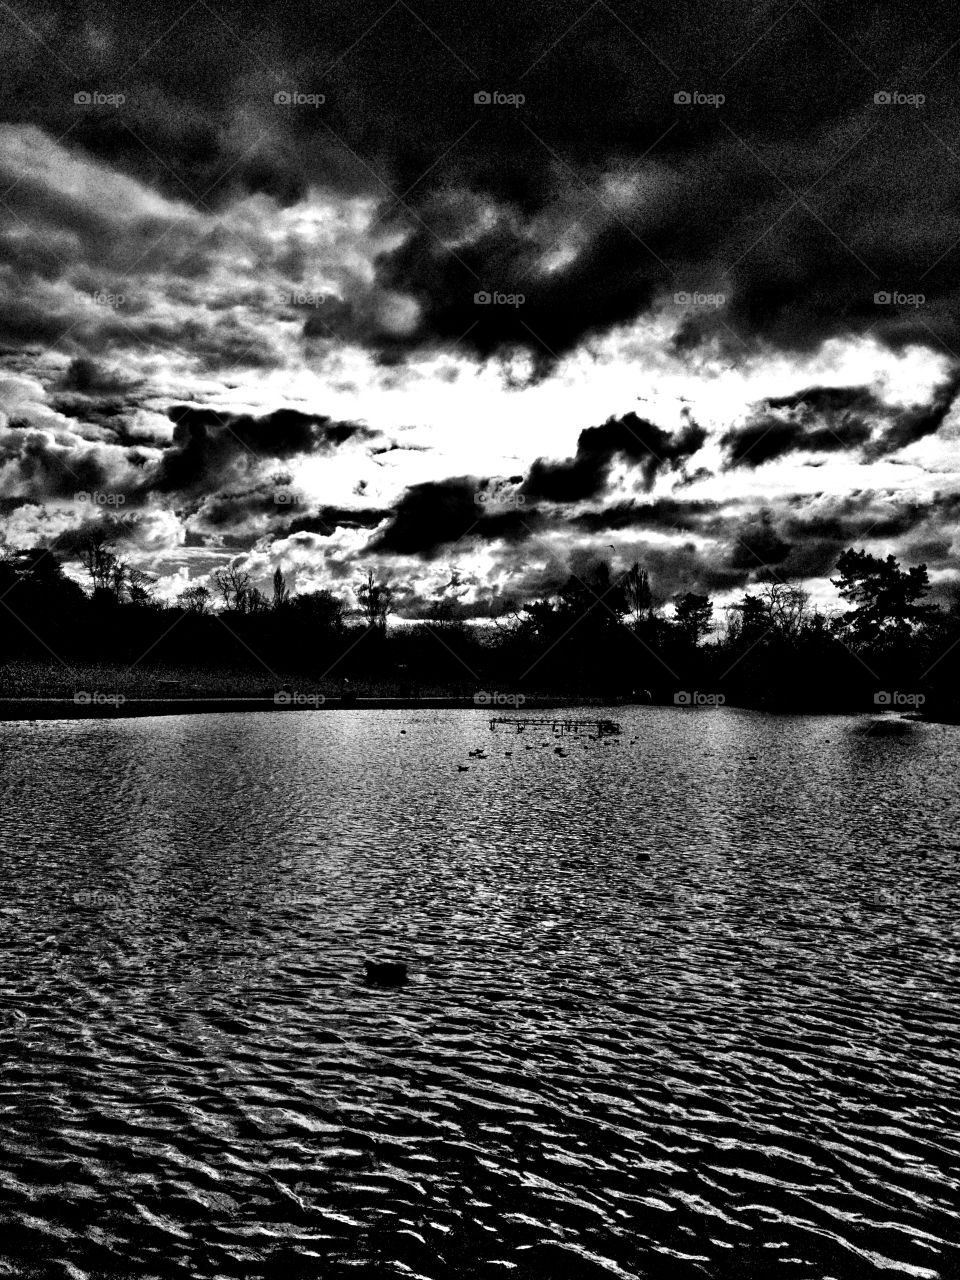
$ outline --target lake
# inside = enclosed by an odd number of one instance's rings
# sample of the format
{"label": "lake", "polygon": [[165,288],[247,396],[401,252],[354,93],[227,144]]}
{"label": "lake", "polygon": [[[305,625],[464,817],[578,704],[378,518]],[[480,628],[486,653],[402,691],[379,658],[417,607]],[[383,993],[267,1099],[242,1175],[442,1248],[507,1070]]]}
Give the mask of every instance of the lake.
{"label": "lake", "polygon": [[[960,728],[870,717],[779,717],[731,709],[626,708],[604,711],[624,724],[620,739],[566,743],[561,757],[549,732],[490,733],[487,712],[335,711],[0,724],[0,1275],[85,1278],[102,1276],[747,1277],[956,1276],[960,1271],[960,794]],[[365,984],[363,958],[407,960],[410,981],[395,990]]]}

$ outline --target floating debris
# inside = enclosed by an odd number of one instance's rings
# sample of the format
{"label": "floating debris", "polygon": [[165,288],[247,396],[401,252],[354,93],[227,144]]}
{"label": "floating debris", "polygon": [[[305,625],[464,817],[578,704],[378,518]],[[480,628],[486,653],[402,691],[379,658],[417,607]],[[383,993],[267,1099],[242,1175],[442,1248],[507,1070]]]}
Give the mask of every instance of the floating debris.
{"label": "floating debris", "polygon": [[[608,719],[572,719],[545,717],[495,717],[490,719],[490,730],[495,731],[498,725],[514,728],[518,734],[524,732],[527,726],[549,726],[555,735],[562,736],[572,734],[587,733],[598,738],[621,734],[621,727],[618,722]],[[545,741],[542,745],[548,745]]]}
{"label": "floating debris", "polygon": [[364,960],[366,981],[372,984],[388,986],[401,985],[407,981],[408,966],[405,962],[378,961]]}

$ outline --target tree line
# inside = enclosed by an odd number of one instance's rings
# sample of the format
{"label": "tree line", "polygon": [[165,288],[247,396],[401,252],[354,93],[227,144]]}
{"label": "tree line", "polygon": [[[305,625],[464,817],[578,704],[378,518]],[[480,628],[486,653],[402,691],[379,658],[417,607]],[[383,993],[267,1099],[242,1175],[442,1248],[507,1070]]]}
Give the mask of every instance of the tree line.
{"label": "tree line", "polygon": [[245,670],[263,675],[265,689],[277,673],[413,696],[430,690],[466,693],[480,689],[664,701],[697,690],[722,700],[789,710],[862,709],[871,705],[915,705],[946,714],[958,709],[957,689],[960,672],[960,607],[931,602],[928,570],[851,548],[840,554],[832,581],[844,606],[827,611],[815,606],[802,586],[769,576],[722,609],[706,594],[689,590],[661,600],[648,573],[638,562],[619,575],[602,558],[546,597],[512,603],[483,620],[469,619],[455,594],[441,594],[416,621],[396,617],[397,587],[367,571],[347,600],[329,590],[293,592],[278,568],[267,593],[235,564],[215,572],[210,584],[184,588],[173,606],[156,600],[154,577],[124,561],[109,540],[91,535],[75,548],[74,557],[86,573],[86,589],[65,573],[63,560],[50,549],[7,550],[0,559],[0,660],[82,662]]}

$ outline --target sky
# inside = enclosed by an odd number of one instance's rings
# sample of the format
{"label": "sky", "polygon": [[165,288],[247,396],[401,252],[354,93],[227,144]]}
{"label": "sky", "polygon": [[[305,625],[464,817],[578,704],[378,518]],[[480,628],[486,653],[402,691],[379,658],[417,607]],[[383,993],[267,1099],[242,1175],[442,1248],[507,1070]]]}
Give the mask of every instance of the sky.
{"label": "sky", "polygon": [[938,597],[949,599],[958,574],[960,353],[960,17],[947,4],[734,3],[470,3],[340,0],[312,9],[294,3],[16,4],[0,5],[0,536],[5,547],[49,546],[71,561],[84,530],[107,527],[125,559],[154,574],[164,601],[233,562],[263,587],[278,566],[296,591],[329,588],[346,597],[368,570],[394,585],[399,616],[424,617],[435,601],[457,599],[467,617],[485,618],[550,593],[603,558],[618,572],[640,561],[660,601],[690,589],[728,603],[765,576],[801,584],[825,607],[837,600],[828,580],[847,545],[927,566]]}

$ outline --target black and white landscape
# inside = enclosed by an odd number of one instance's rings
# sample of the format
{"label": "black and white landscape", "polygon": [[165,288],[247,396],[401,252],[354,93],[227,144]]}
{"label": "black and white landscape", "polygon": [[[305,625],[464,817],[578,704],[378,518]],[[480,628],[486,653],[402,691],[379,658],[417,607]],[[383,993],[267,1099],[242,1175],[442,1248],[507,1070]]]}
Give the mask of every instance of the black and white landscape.
{"label": "black and white landscape", "polygon": [[0,0],[0,1279],[653,1278],[954,1279],[960,1259],[960,13],[945,3],[559,1],[550,3],[160,1],[142,6]]}

